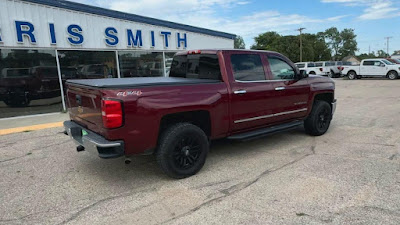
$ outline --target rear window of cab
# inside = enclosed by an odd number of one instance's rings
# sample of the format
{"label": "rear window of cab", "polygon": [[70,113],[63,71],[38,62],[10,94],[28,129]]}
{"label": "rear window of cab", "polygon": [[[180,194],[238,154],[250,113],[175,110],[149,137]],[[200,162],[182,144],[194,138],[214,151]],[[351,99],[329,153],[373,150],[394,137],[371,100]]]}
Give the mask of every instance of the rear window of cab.
{"label": "rear window of cab", "polygon": [[221,80],[221,76],[218,58],[217,54],[195,54],[191,55],[178,55],[174,57],[171,66],[169,77],[193,78],[198,79],[202,79]]}

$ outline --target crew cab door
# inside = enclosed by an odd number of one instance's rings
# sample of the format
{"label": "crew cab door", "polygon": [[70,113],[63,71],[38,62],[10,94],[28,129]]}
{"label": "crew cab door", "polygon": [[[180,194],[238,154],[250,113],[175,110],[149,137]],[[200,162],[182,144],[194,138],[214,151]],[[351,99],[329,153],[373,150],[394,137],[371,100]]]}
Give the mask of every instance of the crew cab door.
{"label": "crew cab door", "polygon": [[231,131],[235,132],[265,126],[271,123],[271,116],[273,112],[274,104],[274,97],[275,91],[271,82],[268,81],[266,74],[267,69],[263,63],[263,55],[259,53],[255,52],[244,53],[239,51],[234,53],[230,51],[225,53],[225,62],[231,89],[231,102],[230,106],[231,118]]}
{"label": "crew cab door", "polygon": [[274,107],[273,114],[274,112],[273,122],[282,122],[287,120],[291,120],[299,118],[304,118],[307,114],[309,103],[310,87],[306,79],[299,79],[293,63],[282,57],[271,53],[265,55],[266,64],[268,65],[268,77],[273,85],[274,97],[273,105]]}
{"label": "crew cab door", "polygon": [[376,74],[378,72],[377,70],[377,66],[375,66],[380,64],[380,62],[376,60],[364,60],[363,64],[360,67],[360,75],[368,76],[372,76]]}

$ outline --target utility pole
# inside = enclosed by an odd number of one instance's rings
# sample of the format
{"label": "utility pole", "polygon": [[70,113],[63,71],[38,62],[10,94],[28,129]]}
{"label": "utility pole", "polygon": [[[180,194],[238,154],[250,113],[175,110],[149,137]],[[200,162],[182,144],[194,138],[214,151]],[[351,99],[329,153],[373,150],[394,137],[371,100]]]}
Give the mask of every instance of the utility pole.
{"label": "utility pole", "polygon": [[302,48],[302,31],[307,28],[300,28],[296,30],[300,32],[300,37],[299,35],[300,39],[300,62],[302,62],[303,61],[302,56],[303,55]]}
{"label": "utility pole", "polygon": [[388,57],[390,57],[389,48],[389,40],[394,37],[385,37],[385,38],[387,41],[387,53]]}

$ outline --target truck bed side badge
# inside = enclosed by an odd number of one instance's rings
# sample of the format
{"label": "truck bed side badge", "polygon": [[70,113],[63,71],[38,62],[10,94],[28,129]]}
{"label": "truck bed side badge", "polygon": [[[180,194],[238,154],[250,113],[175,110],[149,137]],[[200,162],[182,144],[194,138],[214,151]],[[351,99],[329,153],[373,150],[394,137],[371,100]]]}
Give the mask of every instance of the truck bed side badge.
{"label": "truck bed side badge", "polygon": [[140,96],[142,95],[142,91],[140,90],[136,91],[129,91],[119,92],[118,91],[117,96],[127,97],[125,96]]}

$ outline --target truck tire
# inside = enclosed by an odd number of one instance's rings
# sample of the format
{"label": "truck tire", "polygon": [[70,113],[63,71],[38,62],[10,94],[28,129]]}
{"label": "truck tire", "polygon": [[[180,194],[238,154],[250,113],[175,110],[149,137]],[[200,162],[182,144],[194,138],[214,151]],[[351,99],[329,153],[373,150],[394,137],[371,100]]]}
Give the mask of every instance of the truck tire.
{"label": "truck tire", "polygon": [[325,134],[329,127],[332,119],[332,112],[331,107],[329,103],[325,101],[320,101],[318,100],[314,102],[311,113],[310,114],[304,122],[304,126],[307,133],[313,136],[319,136]]}
{"label": "truck tire", "polygon": [[389,71],[387,75],[387,78],[391,80],[394,80],[398,78],[398,73],[395,71]]}
{"label": "truck tire", "polygon": [[209,142],[207,137],[203,130],[193,124],[187,123],[179,123],[171,126],[162,132],[156,154],[157,161],[161,169],[169,176],[173,178],[180,179],[188,177],[193,175],[200,171],[204,164],[209,150]]}
{"label": "truck tire", "polygon": [[335,76],[334,71],[333,73],[332,69],[328,75],[329,78],[334,78]]}
{"label": "truck tire", "polygon": [[357,74],[353,71],[350,71],[347,73],[348,79],[353,80],[357,78]]}

